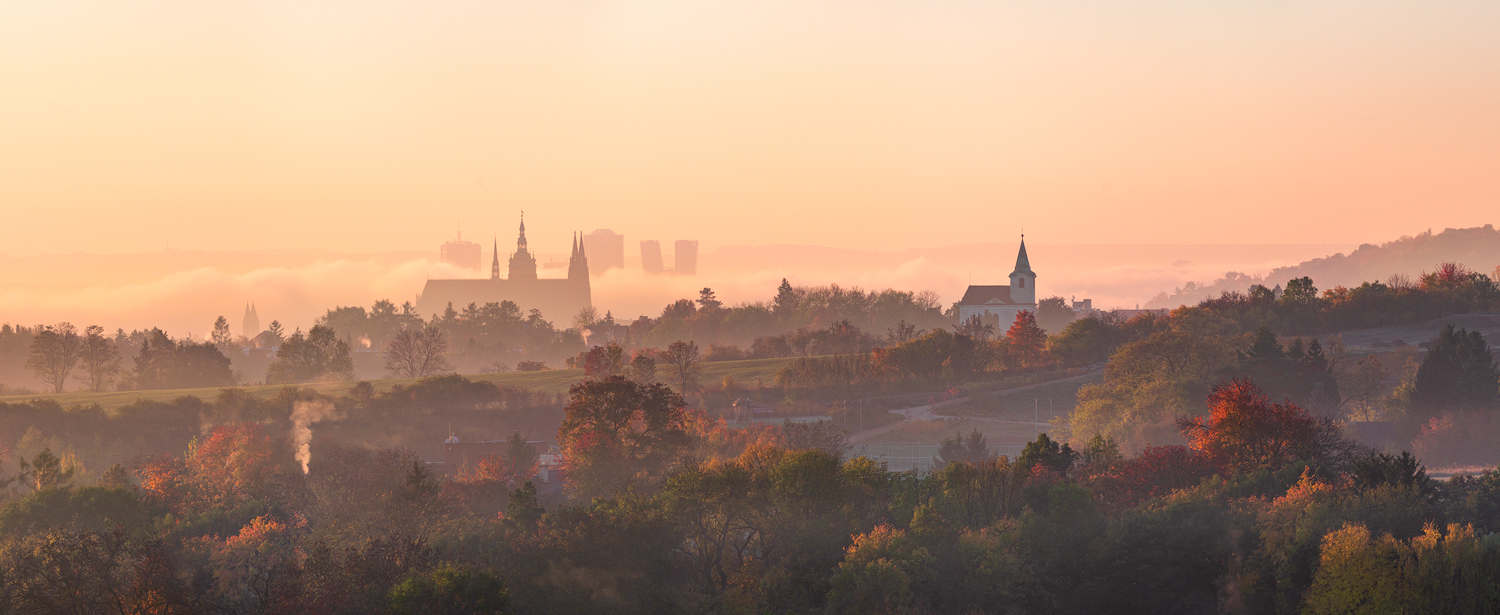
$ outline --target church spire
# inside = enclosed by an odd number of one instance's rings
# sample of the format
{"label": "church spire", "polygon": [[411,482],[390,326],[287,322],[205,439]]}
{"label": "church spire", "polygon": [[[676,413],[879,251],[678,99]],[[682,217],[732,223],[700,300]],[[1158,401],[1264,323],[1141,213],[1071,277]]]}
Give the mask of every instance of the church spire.
{"label": "church spire", "polygon": [[1024,241],[1024,233],[1021,237],[1021,242],[1016,262],[1015,269],[1011,275],[1014,276],[1018,274],[1027,274],[1033,277],[1037,276],[1031,269]]}

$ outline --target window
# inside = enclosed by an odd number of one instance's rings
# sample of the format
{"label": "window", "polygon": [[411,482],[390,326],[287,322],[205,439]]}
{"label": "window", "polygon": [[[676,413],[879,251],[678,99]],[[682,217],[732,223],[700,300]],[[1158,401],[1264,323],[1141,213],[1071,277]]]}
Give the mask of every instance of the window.
{"label": "window", "polygon": [[1018,278],[1018,288],[1025,288],[1025,281],[1026,281],[1024,277],[1020,278]]}

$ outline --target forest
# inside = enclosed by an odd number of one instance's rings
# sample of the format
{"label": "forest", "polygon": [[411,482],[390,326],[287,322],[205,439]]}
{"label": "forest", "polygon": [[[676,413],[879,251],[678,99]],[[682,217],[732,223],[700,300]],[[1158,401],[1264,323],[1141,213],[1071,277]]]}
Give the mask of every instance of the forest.
{"label": "forest", "polygon": [[[1479,332],[1448,324],[1421,343],[1360,356],[1340,336],[1364,328],[1494,311],[1500,298],[1495,279],[1446,264],[1415,281],[1319,291],[1308,278],[1290,280],[1279,294],[1260,286],[1164,314],[1089,314],[1050,334],[1027,312],[1002,332],[979,320],[920,329],[899,313],[882,339],[847,319],[811,321],[792,331],[838,353],[802,352],[770,383],[742,392],[777,405],[844,395],[897,396],[1005,377],[1103,366],[1102,382],[1082,388],[1077,410],[1011,456],[995,455],[979,431],[946,440],[928,471],[897,472],[856,454],[840,422],[736,421],[723,405],[734,383],[696,382],[692,370],[704,360],[696,344],[679,338],[657,350],[602,344],[574,358],[586,375],[563,396],[503,387],[448,372],[380,390],[366,381],[333,395],[292,382],[268,398],[226,385],[213,397],[134,402],[119,408],[63,406],[46,398],[0,404],[0,494],[0,610],[28,613],[986,613],[1065,612],[1182,613],[1495,612],[1500,609],[1500,474],[1493,459],[1500,376],[1490,345]],[[336,328],[319,324],[284,369],[339,363]],[[202,365],[183,344],[158,338],[141,344],[165,365]],[[1370,445],[1350,430],[1361,421],[1391,424],[1394,445]],[[436,326],[427,322],[392,334],[419,348]],[[488,452],[460,461],[446,455],[468,443]],[[135,383],[153,374],[151,359],[130,371]]]}

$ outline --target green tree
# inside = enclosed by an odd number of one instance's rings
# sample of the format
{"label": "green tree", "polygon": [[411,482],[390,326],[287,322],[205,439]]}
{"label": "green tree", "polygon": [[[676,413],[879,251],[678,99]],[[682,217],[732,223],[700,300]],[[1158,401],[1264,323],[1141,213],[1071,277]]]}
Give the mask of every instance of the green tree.
{"label": "green tree", "polygon": [[26,368],[34,373],[37,378],[53,388],[53,393],[62,393],[68,376],[78,363],[84,344],[75,327],[69,323],[63,322],[58,324],[39,327],[32,340],[30,354],[26,361]]}
{"label": "green tree", "polygon": [[348,343],[338,339],[333,329],[322,325],[315,325],[305,337],[299,330],[281,344],[276,353],[276,358],[268,368],[267,383],[295,383],[336,380],[348,380],[353,378],[353,364]]}
{"label": "green tree", "polygon": [[700,297],[697,301],[701,309],[710,311],[722,309],[723,305],[721,301],[717,300],[714,292],[711,288],[705,287],[700,292]]}
{"label": "green tree", "polygon": [[1493,408],[1500,391],[1500,373],[1490,348],[1479,332],[1458,328],[1450,323],[1442,329],[1432,343],[1416,374],[1414,397],[1413,401],[1426,412],[1433,413],[1445,410],[1468,410]]}
{"label": "green tree", "polygon": [[777,293],[773,300],[773,312],[777,319],[784,322],[790,320],[796,312],[800,297],[798,292],[790,285],[787,279],[783,278],[778,288]]}
{"label": "green tree", "polygon": [[986,322],[983,316],[974,314],[954,327],[955,332],[959,334],[964,335],[982,344],[989,341],[994,336],[995,330],[995,325]]}
{"label": "green tree", "polygon": [[80,350],[81,366],[86,376],[82,378],[90,391],[97,392],[107,391],[121,367],[121,360],[114,342],[105,336],[103,328],[96,325],[86,327]]}
{"label": "green tree", "polygon": [[389,607],[391,612],[406,615],[499,615],[507,612],[509,605],[509,595],[503,583],[492,575],[447,564],[427,573],[416,575],[404,581],[391,590]]}
{"label": "green tree", "polygon": [[226,357],[211,343],[195,344],[189,341],[176,342],[159,329],[152,329],[143,336],[141,348],[134,360],[132,383],[136,389],[160,389],[232,386],[234,381],[230,360]]}
{"label": "green tree", "polygon": [[989,457],[987,443],[983,434],[974,429],[967,437],[957,434],[951,438],[945,438],[941,440],[938,457],[945,462],[971,462],[984,460]]}
{"label": "green tree", "polygon": [[1036,439],[1026,445],[1018,459],[1018,463],[1024,468],[1031,468],[1039,465],[1052,470],[1061,474],[1065,474],[1079,458],[1079,454],[1073,450],[1069,444],[1065,443],[1060,444],[1052,439],[1044,432],[1038,435]]}
{"label": "green tree", "polygon": [[213,327],[213,331],[211,335],[211,342],[223,352],[227,352],[232,344],[234,339],[227,319],[223,316],[219,316],[216,320]]}
{"label": "green tree", "polygon": [[1058,296],[1042,299],[1038,304],[1036,319],[1040,328],[1051,334],[1056,334],[1061,332],[1076,319],[1076,314],[1065,298]]}

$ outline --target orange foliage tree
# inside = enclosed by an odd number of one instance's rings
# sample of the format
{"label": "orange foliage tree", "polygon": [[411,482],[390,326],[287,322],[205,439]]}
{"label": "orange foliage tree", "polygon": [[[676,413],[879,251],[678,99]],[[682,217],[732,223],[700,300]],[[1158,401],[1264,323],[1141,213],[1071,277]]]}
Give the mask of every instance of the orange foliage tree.
{"label": "orange foliage tree", "polygon": [[1010,356],[1018,365],[1027,367],[1041,365],[1046,361],[1046,333],[1038,326],[1034,312],[1023,310],[1017,314],[1016,319],[1006,333],[1009,343]]}
{"label": "orange foliage tree", "polygon": [[1187,417],[1178,420],[1177,425],[1189,442],[1192,449],[1205,455],[1219,466],[1227,469],[1250,470],[1266,467],[1279,468],[1295,460],[1312,462],[1322,460],[1347,448],[1333,423],[1312,418],[1305,410],[1290,403],[1272,404],[1262,390],[1249,380],[1235,379],[1217,385],[1208,397],[1209,415],[1201,417]]}

